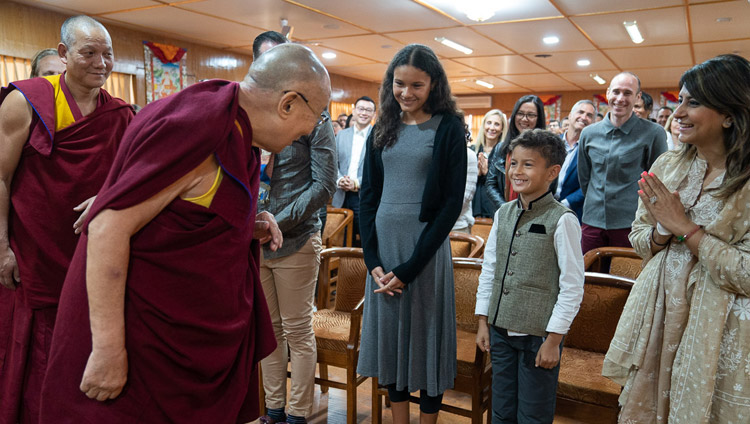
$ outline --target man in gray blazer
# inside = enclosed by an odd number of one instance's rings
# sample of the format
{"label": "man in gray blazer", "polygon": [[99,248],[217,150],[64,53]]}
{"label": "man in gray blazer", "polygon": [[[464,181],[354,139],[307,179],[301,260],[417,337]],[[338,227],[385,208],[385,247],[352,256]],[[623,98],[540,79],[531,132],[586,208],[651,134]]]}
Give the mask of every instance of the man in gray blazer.
{"label": "man in gray blazer", "polygon": [[353,112],[353,125],[339,132],[336,138],[338,157],[338,172],[337,189],[332,200],[332,206],[339,208],[348,208],[354,212],[354,229],[352,238],[354,245],[359,245],[356,237],[359,233],[359,189],[361,184],[366,145],[366,141],[372,128],[371,122],[375,114],[375,102],[366,95],[357,99]]}

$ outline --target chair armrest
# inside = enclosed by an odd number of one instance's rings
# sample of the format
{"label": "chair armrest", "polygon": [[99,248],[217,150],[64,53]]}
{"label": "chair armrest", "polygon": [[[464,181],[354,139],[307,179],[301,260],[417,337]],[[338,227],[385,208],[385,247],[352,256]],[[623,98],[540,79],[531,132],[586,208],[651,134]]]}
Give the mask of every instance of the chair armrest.
{"label": "chair armrest", "polygon": [[347,349],[350,350],[356,350],[359,348],[359,344],[361,325],[364,301],[364,296],[358,303],[356,307],[352,310],[351,315],[349,339],[348,338]]}

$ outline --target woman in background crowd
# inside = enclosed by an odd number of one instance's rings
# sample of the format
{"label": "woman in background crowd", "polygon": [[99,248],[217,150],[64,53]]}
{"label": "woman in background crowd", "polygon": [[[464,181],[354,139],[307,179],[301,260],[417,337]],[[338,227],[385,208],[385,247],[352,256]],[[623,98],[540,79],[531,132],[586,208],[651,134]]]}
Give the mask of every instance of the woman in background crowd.
{"label": "woman in background crowd", "polygon": [[477,155],[478,169],[478,177],[476,189],[472,203],[474,217],[479,217],[492,218],[497,208],[493,204],[486,193],[485,188],[489,164],[493,162],[494,147],[505,137],[508,131],[508,123],[507,119],[502,111],[498,109],[492,109],[484,115],[476,143],[472,147]]}
{"label": "woman in background crowd", "polygon": [[546,120],[543,103],[540,98],[534,95],[527,95],[522,97],[516,102],[509,120],[509,129],[501,144],[494,148],[498,151],[493,153],[493,159],[489,164],[485,185],[486,193],[494,207],[493,214],[504,203],[517,197],[512,191],[506,177],[506,164],[508,157],[510,142],[518,136],[523,131],[535,128],[545,129]]}

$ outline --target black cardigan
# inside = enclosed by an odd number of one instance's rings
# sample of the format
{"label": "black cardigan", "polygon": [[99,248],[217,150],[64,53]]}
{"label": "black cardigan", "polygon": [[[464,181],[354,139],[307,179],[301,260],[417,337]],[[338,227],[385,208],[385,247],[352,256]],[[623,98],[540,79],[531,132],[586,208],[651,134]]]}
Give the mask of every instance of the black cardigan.
{"label": "black cardigan", "polygon": [[[433,161],[428,173],[423,194],[419,220],[427,224],[420,235],[411,257],[405,262],[386,272],[392,271],[405,284],[412,282],[444,242],[461,213],[467,173],[467,157],[464,124],[458,117],[451,115],[444,115],[437,129],[433,151]],[[371,131],[367,141],[367,145],[360,196],[360,230],[365,262],[369,271],[382,265],[378,253],[378,244],[375,220],[382,193],[383,175],[382,149],[373,147],[375,131]]]}

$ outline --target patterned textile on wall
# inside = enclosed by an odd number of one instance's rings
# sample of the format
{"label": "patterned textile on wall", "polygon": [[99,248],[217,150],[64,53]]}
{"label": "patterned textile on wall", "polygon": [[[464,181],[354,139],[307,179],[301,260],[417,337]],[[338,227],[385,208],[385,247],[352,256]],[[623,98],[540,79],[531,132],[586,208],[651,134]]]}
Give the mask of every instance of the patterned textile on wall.
{"label": "patterned textile on wall", "polygon": [[329,112],[331,116],[331,119],[335,120],[340,114],[344,114],[348,115],[352,114],[353,109],[353,105],[347,103],[331,101],[329,108]]}
{"label": "patterned textile on wall", "polygon": [[605,116],[609,110],[608,106],[608,102],[605,95],[595,94],[593,97],[593,102],[595,106],[597,113],[600,113]]}
{"label": "patterned textile on wall", "polygon": [[176,93],[187,86],[186,49],[169,45],[144,41],[145,70],[146,76],[146,96],[147,103],[166,97],[171,94]]}
{"label": "patterned textile on wall", "polygon": [[546,118],[545,126],[549,125],[550,120],[560,120],[561,116],[561,95],[540,95],[539,97],[542,101],[544,105],[545,116]]}
{"label": "patterned textile on wall", "polygon": [[660,93],[660,106],[667,106],[675,110],[679,104],[679,92],[675,91],[664,91]]}

